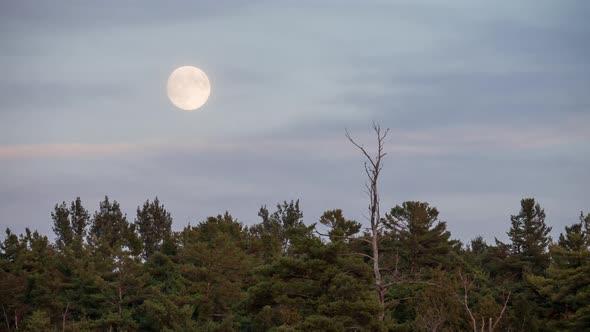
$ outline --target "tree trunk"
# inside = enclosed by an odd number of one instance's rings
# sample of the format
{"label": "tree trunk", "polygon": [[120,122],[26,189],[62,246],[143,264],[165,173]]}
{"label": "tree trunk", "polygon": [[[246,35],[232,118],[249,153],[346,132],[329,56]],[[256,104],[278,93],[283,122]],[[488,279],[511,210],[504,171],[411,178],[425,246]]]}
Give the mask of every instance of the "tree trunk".
{"label": "tree trunk", "polygon": [[354,141],[347,131],[346,138],[361,151],[368,161],[365,164],[365,172],[368,178],[368,182],[366,185],[370,201],[369,207],[370,215],[371,244],[372,254],[371,258],[373,262],[373,269],[375,281],[375,287],[377,292],[380,305],[380,310],[378,317],[380,321],[385,321],[385,295],[388,289],[385,285],[382,277],[379,256],[379,247],[381,231],[381,220],[379,206],[380,197],[378,191],[378,183],[379,175],[382,167],[381,160],[387,154],[383,152],[384,141],[388,133],[389,129],[382,133],[380,127],[373,122],[373,129],[377,136],[377,154],[372,156],[360,145]]}
{"label": "tree trunk", "polygon": [[7,327],[7,331],[11,330],[10,329],[10,325],[7,313],[6,312],[4,305],[2,305],[3,312],[5,320]]}
{"label": "tree trunk", "polygon": [[378,231],[373,225],[372,230],[373,235],[372,238],[372,246],[373,268],[375,280],[375,286],[379,297],[380,305],[379,320],[383,321],[385,316],[385,290],[383,287],[383,282],[381,276],[379,261]]}
{"label": "tree trunk", "polygon": [[67,313],[68,315],[69,305],[69,301],[66,306],[66,308],[63,315],[62,322],[62,332],[65,332],[66,327]]}
{"label": "tree trunk", "polygon": [[118,305],[119,316],[121,317],[122,315],[122,300],[123,294],[122,287],[119,283],[118,288],[118,294],[119,298]]}

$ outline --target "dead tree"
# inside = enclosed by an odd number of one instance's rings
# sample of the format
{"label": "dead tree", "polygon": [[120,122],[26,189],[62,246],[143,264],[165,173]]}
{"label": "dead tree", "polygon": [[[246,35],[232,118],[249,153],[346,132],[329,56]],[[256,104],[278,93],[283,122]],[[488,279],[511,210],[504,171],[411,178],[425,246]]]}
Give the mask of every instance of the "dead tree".
{"label": "dead tree", "polygon": [[486,317],[481,316],[481,322],[478,326],[478,321],[475,316],[468,303],[469,297],[469,291],[472,287],[475,281],[466,276],[459,270],[457,274],[462,290],[462,294],[456,294],[458,300],[464,307],[471,320],[471,324],[474,332],[485,332],[486,330],[489,332],[493,332],[497,326],[501,319],[507,307],[507,305],[511,295],[511,290],[504,297],[504,302],[501,310],[497,317],[487,317],[488,321],[486,323]]}
{"label": "dead tree", "polygon": [[414,325],[420,331],[436,332],[440,330],[448,319],[449,317],[449,313],[448,308],[440,297],[434,296],[428,296],[423,298],[417,303],[416,310],[416,317]]}
{"label": "dead tree", "polygon": [[66,330],[66,325],[68,314],[69,309],[69,305],[70,303],[68,302],[65,309],[63,314],[62,317],[62,332],[65,332]]}
{"label": "dead tree", "polygon": [[380,214],[380,198],[378,188],[378,182],[380,173],[382,169],[382,159],[387,155],[384,151],[384,145],[389,129],[382,131],[378,124],[373,123],[373,129],[377,137],[377,151],[375,155],[368,153],[365,148],[354,140],[346,130],[346,138],[356,147],[360,150],[366,159],[364,167],[368,180],[366,184],[366,190],[370,200],[369,206],[370,216],[368,217],[370,224],[370,239],[364,239],[371,245],[372,255],[362,255],[372,261],[375,282],[375,287],[380,303],[379,319],[383,321],[385,317],[385,297],[388,288],[382,277],[379,256],[379,245],[381,241],[380,237],[383,233],[383,226]]}

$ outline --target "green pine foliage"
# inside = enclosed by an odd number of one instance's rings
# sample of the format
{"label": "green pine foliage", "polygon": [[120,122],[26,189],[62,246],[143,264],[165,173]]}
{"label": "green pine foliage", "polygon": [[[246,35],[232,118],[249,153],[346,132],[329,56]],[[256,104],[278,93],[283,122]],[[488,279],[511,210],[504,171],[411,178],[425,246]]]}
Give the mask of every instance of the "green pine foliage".
{"label": "green pine foliage", "polygon": [[105,197],[91,215],[80,198],[55,205],[48,218],[55,235],[50,237],[28,229],[21,236],[7,229],[0,246],[0,331],[455,331],[482,330],[489,331],[491,321],[495,331],[584,331],[590,327],[590,214],[580,214],[579,221],[566,228],[556,242],[552,242],[544,210],[533,198],[522,199],[518,213],[506,220],[510,242],[489,244],[478,236],[465,246],[453,239],[445,221],[439,220],[439,210],[425,202],[408,201],[393,207],[383,218],[384,229],[380,235],[380,256],[383,278],[388,286],[385,320],[380,319],[381,305],[376,292],[368,238],[363,231],[366,225],[346,218],[340,209],[327,210],[316,223],[305,220],[298,201],[283,202],[270,212],[264,205],[259,211],[260,223],[240,223],[227,212],[174,231],[171,215],[157,198],[138,207],[134,221],[130,223],[117,201]]}
{"label": "green pine foliage", "polygon": [[425,269],[429,269],[441,266],[449,266],[453,247],[458,242],[450,240],[451,233],[446,229],[446,222],[438,221],[439,211],[425,202],[408,201],[391,209],[385,218],[386,224],[391,229],[392,235],[389,245],[394,249],[401,259],[399,263],[400,267],[408,269],[411,274],[418,273]]}
{"label": "green pine foliage", "polygon": [[137,207],[137,216],[135,221],[135,225],[139,235],[142,245],[143,254],[144,258],[148,258],[157,251],[159,251],[164,241],[170,238],[171,234],[172,219],[171,215],[159,201],[160,200],[156,197],[153,202],[146,201],[141,209]]}
{"label": "green pine foliage", "polygon": [[548,235],[552,228],[545,224],[545,212],[537,202],[532,198],[521,199],[521,209],[519,213],[511,216],[511,228],[507,233],[511,241],[510,249],[516,259],[515,264],[524,271],[538,274],[548,267],[550,259],[547,249],[552,240]]}
{"label": "green pine foliage", "polygon": [[573,331],[579,331],[590,326],[590,214],[585,215],[580,213],[579,222],[565,228],[565,233],[560,235],[558,243],[551,245],[550,250],[552,261],[544,276],[528,275],[529,282],[535,286],[539,293],[546,297],[553,305],[552,315],[555,319],[552,323],[555,329]]}

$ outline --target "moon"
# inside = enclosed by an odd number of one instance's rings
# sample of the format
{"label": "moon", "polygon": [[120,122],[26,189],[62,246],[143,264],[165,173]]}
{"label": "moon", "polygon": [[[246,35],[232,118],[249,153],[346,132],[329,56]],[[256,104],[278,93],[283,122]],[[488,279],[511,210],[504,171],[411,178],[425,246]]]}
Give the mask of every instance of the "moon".
{"label": "moon", "polygon": [[183,66],[175,69],[169,77],[167,85],[167,94],[171,102],[180,109],[187,111],[193,111],[199,108],[205,104],[209,97],[211,89],[210,82],[206,74],[198,68],[191,66]]}

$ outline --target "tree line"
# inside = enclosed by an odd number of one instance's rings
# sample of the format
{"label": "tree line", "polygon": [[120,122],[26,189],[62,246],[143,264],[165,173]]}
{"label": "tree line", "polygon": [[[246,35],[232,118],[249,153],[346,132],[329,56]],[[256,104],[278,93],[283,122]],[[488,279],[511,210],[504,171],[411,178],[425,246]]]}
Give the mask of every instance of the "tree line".
{"label": "tree line", "polygon": [[179,232],[171,231],[172,217],[157,198],[138,207],[134,222],[129,221],[117,202],[105,197],[92,216],[78,198],[69,204],[61,203],[51,212],[55,242],[34,230],[17,236],[8,229],[0,248],[0,294],[2,330],[51,331],[269,331],[482,331],[547,331],[564,330],[579,331],[590,325],[590,214],[580,214],[578,222],[566,227],[555,243],[550,239],[544,211],[533,198],[522,199],[519,213],[510,216],[509,243],[488,244],[479,236],[466,245],[452,238],[437,209],[424,202],[409,201],[390,209],[383,217],[379,251],[381,272],[385,287],[376,292],[370,231],[363,232],[361,224],[346,218],[341,209],[326,211],[319,220],[323,233],[316,224],[305,225],[298,201],[284,202],[271,212],[265,206],[259,210],[260,222],[248,227],[237,221],[228,213],[210,217],[194,226],[189,225]]}
{"label": "tree line", "polygon": [[453,239],[437,208],[426,202],[408,201],[382,210],[377,187],[386,132],[375,126],[378,142],[377,154],[372,155],[347,135],[367,159],[367,191],[370,197],[368,225],[347,218],[341,209],[325,211],[317,223],[304,223],[299,201],[284,201],[272,209],[262,206],[258,212],[259,222],[247,227],[226,212],[177,231],[172,230],[172,217],[157,197],[138,207],[133,221],[128,219],[117,202],[106,196],[92,215],[80,199],[55,205],[51,218],[55,239],[28,229],[19,236],[8,229],[0,247],[0,331],[342,331],[581,331],[590,327],[590,214],[582,214],[553,241],[544,210],[534,198],[522,198],[518,211],[506,219],[508,242],[487,243],[479,236],[465,244]]}

